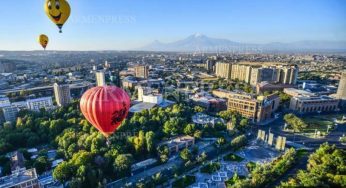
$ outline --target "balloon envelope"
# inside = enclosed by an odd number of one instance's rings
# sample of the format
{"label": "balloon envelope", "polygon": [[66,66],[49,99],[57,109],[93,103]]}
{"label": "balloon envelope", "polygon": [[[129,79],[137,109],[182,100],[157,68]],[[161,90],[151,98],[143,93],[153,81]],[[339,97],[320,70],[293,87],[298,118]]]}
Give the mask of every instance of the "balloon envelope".
{"label": "balloon envelope", "polygon": [[126,117],[128,113],[130,106],[130,99],[126,92],[118,87],[112,86],[98,86],[90,89],[84,93],[81,99],[80,103],[80,107],[83,114],[88,121],[106,137],[110,136],[121,124],[121,123]]}
{"label": "balloon envelope", "polygon": [[47,36],[43,34],[42,34],[38,37],[38,41],[43,48],[46,49],[46,48],[48,44],[49,40],[48,36]]}
{"label": "balloon envelope", "polygon": [[46,14],[50,19],[51,21],[57,25],[60,30],[60,33],[63,31],[61,30],[63,26],[70,16],[71,10],[69,3],[65,0],[46,0],[44,5],[44,9]]}

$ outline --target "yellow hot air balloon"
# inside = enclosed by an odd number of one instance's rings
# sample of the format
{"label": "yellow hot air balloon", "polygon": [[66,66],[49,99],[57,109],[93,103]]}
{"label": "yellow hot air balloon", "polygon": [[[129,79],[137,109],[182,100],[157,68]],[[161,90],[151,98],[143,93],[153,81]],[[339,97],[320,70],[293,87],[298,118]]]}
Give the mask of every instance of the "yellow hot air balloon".
{"label": "yellow hot air balloon", "polygon": [[43,34],[41,34],[38,39],[38,41],[43,48],[46,49],[46,48],[48,44],[49,40],[48,36],[47,36]]}
{"label": "yellow hot air balloon", "polygon": [[70,15],[71,10],[70,6],[66,0],[46,0],[44,5],[44,9],[47,15],[58,27],[60,31],[58,32],[62,33],[62,30],[61,30],[63,26],[69,17]]}

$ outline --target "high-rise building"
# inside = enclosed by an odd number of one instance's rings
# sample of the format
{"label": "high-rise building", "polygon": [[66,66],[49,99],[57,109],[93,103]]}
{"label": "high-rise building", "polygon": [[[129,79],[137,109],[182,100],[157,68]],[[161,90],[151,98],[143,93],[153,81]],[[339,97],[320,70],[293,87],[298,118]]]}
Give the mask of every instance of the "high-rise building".
{"label": "high-rise building", "polygon": [[205,69],[210,72],[214,71],[215,63],[215,61],[214,60],[210,60],[208,59],[205,63]]}
{"label": "high-rise building", "polygon": [[223,62],[217,62],[215,66],[216,66],[215,70],[216,76],[227,79],[231,79],[231,76],[232,64]]}
{"label": "high-rise building", "polygon": [[97,86],[106,86],[105,75],[106,74],[102,71],[98,71],[100,72],[96,72],[96,78]]}
{"label": "high-rise building", "polygon": [[343,72],[341,75],[341,77],[338,88],[337,94],[337,98],[342,99],[346,99],[346,72]]}
{"label": "high-rise building", "polygon": [[142,78],[148,78],[149,76],[149,67],[145,65],[137,65],[139,66],[135,66],[135,77]]}
{"label": "high-rise building", "polygon": [[69,104],[70,102],[70,88],[68,84],[59,84],[55,83],[54,86],[54,91],[56,102],[58,106],[65,106]]}
{"label": "high-rise building", "polygon": [[297,66],[295,65],[291,66],[285,66],[280,68],[280,71],[279,82],[283,84],[290,84],[295,85],[297,81],[298,73],[299,70]]}
{"label": "high-rise building", "polygon": [[251,74],[250,83],[252,86],[256,86],[258,83],[266,81],[267,82],[272,83],[276,83],[277,81],[277,72],[278,72],[276,68],[274,67],[263,67],[259,68],[257,67],[253,67],[251,71]]}
{"label": "high-rise building", "polygon": [[232,65],[231,78],[232,80],[236,80],[243,81],[247,83],[250,83],[251,73],[251,66],[247,65],[238,64],[234,64]]}

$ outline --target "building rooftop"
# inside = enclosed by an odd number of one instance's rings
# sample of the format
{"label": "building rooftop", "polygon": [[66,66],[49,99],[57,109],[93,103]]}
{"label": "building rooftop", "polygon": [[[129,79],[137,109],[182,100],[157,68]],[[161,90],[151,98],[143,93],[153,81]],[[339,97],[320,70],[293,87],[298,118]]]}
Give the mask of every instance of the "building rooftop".
{"label": "building rooftop", "polygon": [[284,91],[286,94],[291,95],[298,95],[309,96],[313,96],[314,94],[310,92],[303,90],[292,88],[285,88]]}
{"label": "building rooftop", "polygon": [[156,104],[155,103],[151,103],[143,102],[132,106],[129,111],[130,112],[134,113],[143,111],[144,110],[148,110],[156,106]]}
{"label": "building rooftop", "polygon": [[202,125],[209,124],[214,124],[218,122],[226,123],[225,122],[222,118],[219,118],[213,117],[203,113],[196,113],[192,118],[193,122],[197,124],[204,124]]}
{"label": "building rooftop", "polygon": [[297,96],[294,98],[296,98],[300,100],[309,100],[311,101],[316,100],[320,100],[318,101],[323,100],[338,100],[332,97],[326,96]]}
{"label": "building rooftop", "polygon": [[27,170],[24,168],[13,172],[11,175],[0,178],[0,188],[2,188],[15,187],[15,186],[24,182],[25,182],[37,179],[36,169],[35,168]]}
{"label": "building rooftop", "polygon": [[173,139],[166,141],[160,143],[159,146],[166,145],[169,147],[170,147],[184,143],[186,143],[186,142],[194,140],[194,139],[195,138],[188,135],[184,135],[186,136],[177,137]]}

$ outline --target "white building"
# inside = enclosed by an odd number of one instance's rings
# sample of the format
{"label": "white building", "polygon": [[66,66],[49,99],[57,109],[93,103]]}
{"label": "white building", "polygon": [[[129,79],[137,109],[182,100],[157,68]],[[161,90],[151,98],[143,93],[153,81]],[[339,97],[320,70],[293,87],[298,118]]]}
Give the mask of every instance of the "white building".
{"label": "white building", "polygon": [[41,97],[43,98],[32,99],[26,100],[28,109],[36,111],[38,111],[43,108],[47,110],[49,110],[53,108],[54,106],[53,107],[52,97]]}
{"label": "white building", "polygon": [[151,94],[147,95],[143,95],[143,102],[158,104],[161,104],[163,102],[163,98],[162,94]]}
{"label": "white building", "polygon": [[138,101],[144,102],[147,103],[161,104],[163,102],[163,98],[162,94],[157,93],[153,92],[151,88],[147,87],[138,87]]}

